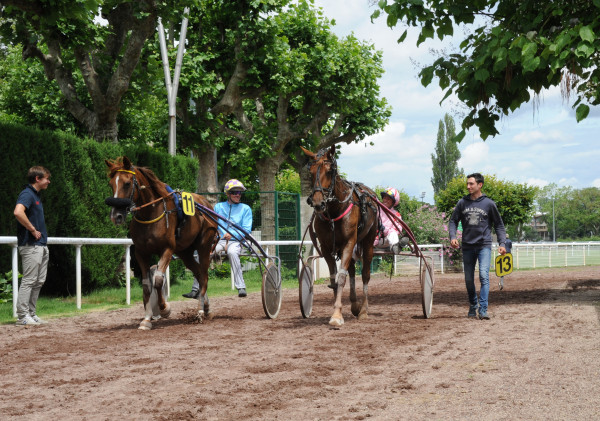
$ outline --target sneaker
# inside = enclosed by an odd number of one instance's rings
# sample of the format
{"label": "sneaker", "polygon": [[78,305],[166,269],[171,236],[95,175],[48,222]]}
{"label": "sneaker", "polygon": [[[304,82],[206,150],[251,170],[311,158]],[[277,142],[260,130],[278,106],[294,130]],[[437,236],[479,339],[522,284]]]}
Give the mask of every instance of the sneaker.
{"label": "sneaker", "polygon": [[48,322],[40,318],[36,315],[31,316],[31,318],[39,324],[47,324]]}
{"label": "sneaker", "polygon": [[479,319],[484,320],[490,320],[490,315],[486,312],[488,311],[484,311],[479,313]]}
{"label": "sneaker", "polygon": [[18,320],[16,323],[17,326],[29,326],[37,325],[41,324],[37,322],[29,315],[27,315],[23,318]]}
{"label": "sneaker", "polygon": [[238,289],[238,297],[246,297],[247,295],[245,288],[242,288]]}

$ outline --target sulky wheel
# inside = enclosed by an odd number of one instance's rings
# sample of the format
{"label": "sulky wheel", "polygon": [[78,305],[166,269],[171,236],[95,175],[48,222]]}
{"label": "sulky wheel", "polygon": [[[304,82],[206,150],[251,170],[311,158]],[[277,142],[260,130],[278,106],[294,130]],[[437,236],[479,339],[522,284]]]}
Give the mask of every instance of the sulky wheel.
{"label": "sulky wheel", "polygon": [[433,293],[434,282],[433,267],[433,263],[428,263],[424,257],[421,257],[420,261],[421,265],[420,275],[420,279],[422,295],[422,303],[423,313],[426,318],[430,318],[432,313]]}
{"label": "sulky wheel", "polygon": [[263,279],[261,291],[263,308],[266,316],[271,319],[276,318],[281,308],[282,296],[281,276],[278,268],[274,263],[268,264],[264,273],[263,274]]}
{"label": "sulky wheel", "polygon": [[304,318],[309,318],[312,312],[314,294],[313,293],[314,284],[314,280],[311,268],[303,264],[299,277],[299,301],[302,314]]}

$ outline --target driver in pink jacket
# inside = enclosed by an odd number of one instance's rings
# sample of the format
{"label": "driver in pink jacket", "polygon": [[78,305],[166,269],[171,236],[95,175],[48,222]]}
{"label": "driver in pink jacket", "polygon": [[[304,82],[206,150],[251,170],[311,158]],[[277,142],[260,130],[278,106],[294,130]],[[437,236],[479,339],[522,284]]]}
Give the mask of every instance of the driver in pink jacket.
{"label": "driver in pink jacket", "polygon": [[[380,226],[383,227],[383,236],[380,235],[375,239],[374,246],[378,248],[383,248],[388,247],[395,254],[399,254],[402,248],[408,244],[408,237],[405,236],[400,239],[400,235],[402,232],[402,228],[398,222],[394,223],[385,211],[380,209],[379,212],[380,222]],[[398,190],[392,187],[389,187],[381,192],[382,203],[389,209],[391,213],[397,216],[401,220],[402,218],[399,212],[394,209],[399,203],[400,197]]]}
{"label": "driver in pink jacket", "polygon": [[[393,254],[399,254],[403,247],[408,246],[409,240],[407,236],[399,237],[402,232],[402,228],[398,222],[394,223],[385,211],[379,208],[380,231],[374,242],[374,247],[379,249],[388,248]],[[396,215],[398,219],[402,219],[400,213],[394,209],[398,204],[400,200],[400,195],[397,189],[389,187],[381,192],[382,203],[389,209],[392,214]],[[361,247],[357,244],[353,251],[353,259],[356,261],[362,261],[362,252]]]}

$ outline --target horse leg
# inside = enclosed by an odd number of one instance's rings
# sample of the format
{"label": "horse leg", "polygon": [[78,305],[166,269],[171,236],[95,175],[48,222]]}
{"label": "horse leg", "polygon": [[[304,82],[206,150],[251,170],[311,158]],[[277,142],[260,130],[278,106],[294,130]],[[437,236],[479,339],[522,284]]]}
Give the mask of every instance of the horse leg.
{"label": "horse leg", "polygon": [[354,259],[350,263],[348,273],[349,271],[350,289],[350,294],[351,308],[352,314],[356,317],[358,317],[360,311],[360,307],[358,304],[355,287],[355,275],[356,271]]}
{"label": "horse leg", "polygon": [[368,318],[368,285],[370,278],[370,268],[373,257],[373,247],[368,247],[364,249],[363,260],[364,264],[362,268],[363,295],[363,299],[357,316],[359,320],[363,320]]}
{"label": "horse leg", "polygon": [[330,274],[329,283],[328,287],[332,289],[333,289],[334,298],[334,300],[337,292],[337,285],[336,281],[337,267],[335,260],[331,255],[332,254],[327,254],[328,257],[325,258]]}
{"label": "horse leg", "polygon": [[152,324],[151,320],[153,314],[151,302],[152,290],[152,282],[150,278],[149,264],[146,258],[136,253],[136,258],[141,267],[142,275],[143,299],[145,314],[144,319],[141,321],[138,329],[143,330],[149,330],[152,328]]}
{"label": "horse leg", "polygon": [[208,269],[210,262],[210,254],[205,253],[201,254],[199,250],[199,259],[197,262],[192,253],[183,253],[179,255],[188,269],[190,269],[198,281],[199,285],[198,307],[197,318],[198,322],[202,323],[205,317],[210,319],[212,317],[209,311],[209,300],[206,293],[208,280]]}
{"label": "horse leg", "polygon": [[334,305],[334,312],[330,319],[329,324],[338,327],[344,324],[344,320],[342,314],[342,303],[343,289],[345,285],[346,279],[349,273],[348,269],[352,261],[352,252],[355,245],[355,241],[349,240],[343,249],[339,270],[336,277],[336,281],[338,286],[336,293],[336,297]]}
{"label": "horse leg", "polygon": [[158,300],[158,307],[160,312],[160,316],[166,318],[170,316],[171,311],[171,307],[165,298],[166,292],[163,294],[165,290],[165,275],[173,254],[172,249],[166,249],[163,253],[159,261],[158,266],[153,278],[154,284],[154,291],[156,292]]}

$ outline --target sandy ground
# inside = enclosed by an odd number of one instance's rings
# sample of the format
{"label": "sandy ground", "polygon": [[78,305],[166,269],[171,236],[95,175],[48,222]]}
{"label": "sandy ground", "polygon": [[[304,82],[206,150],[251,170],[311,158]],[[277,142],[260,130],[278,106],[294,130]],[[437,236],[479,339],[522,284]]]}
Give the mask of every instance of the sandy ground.
{"label": "sandy ground", "polygon": [[437,275],[432,319],[423,319],[417,277],[374,278],[370,286],[370,319],[360,323],[351,315],[346,294],[344,313],[346,323],[340,330],[328,327],[333,295],[324,285],[316,286],[313,317],[303,320],[298,306],[298,290],[286,290],[280,316],[275,320],[265,319],[259,295],[212,299],[215,318],[202,324],[192,323],[196,301],[173,302],[172,318],[159,321],[151,332],[136,330],[143,313],[141,304],[126,309],[53,320],[48,325],[25,328],[8,325],[0,326],[0,419],[5,420],[343,420],[549,420],[600,419],[600,267],[515,272],[506,278],[504,291],[499,291],[493,274],[490,301],[491,321],[467,320],[468,307],[462,274]]}

